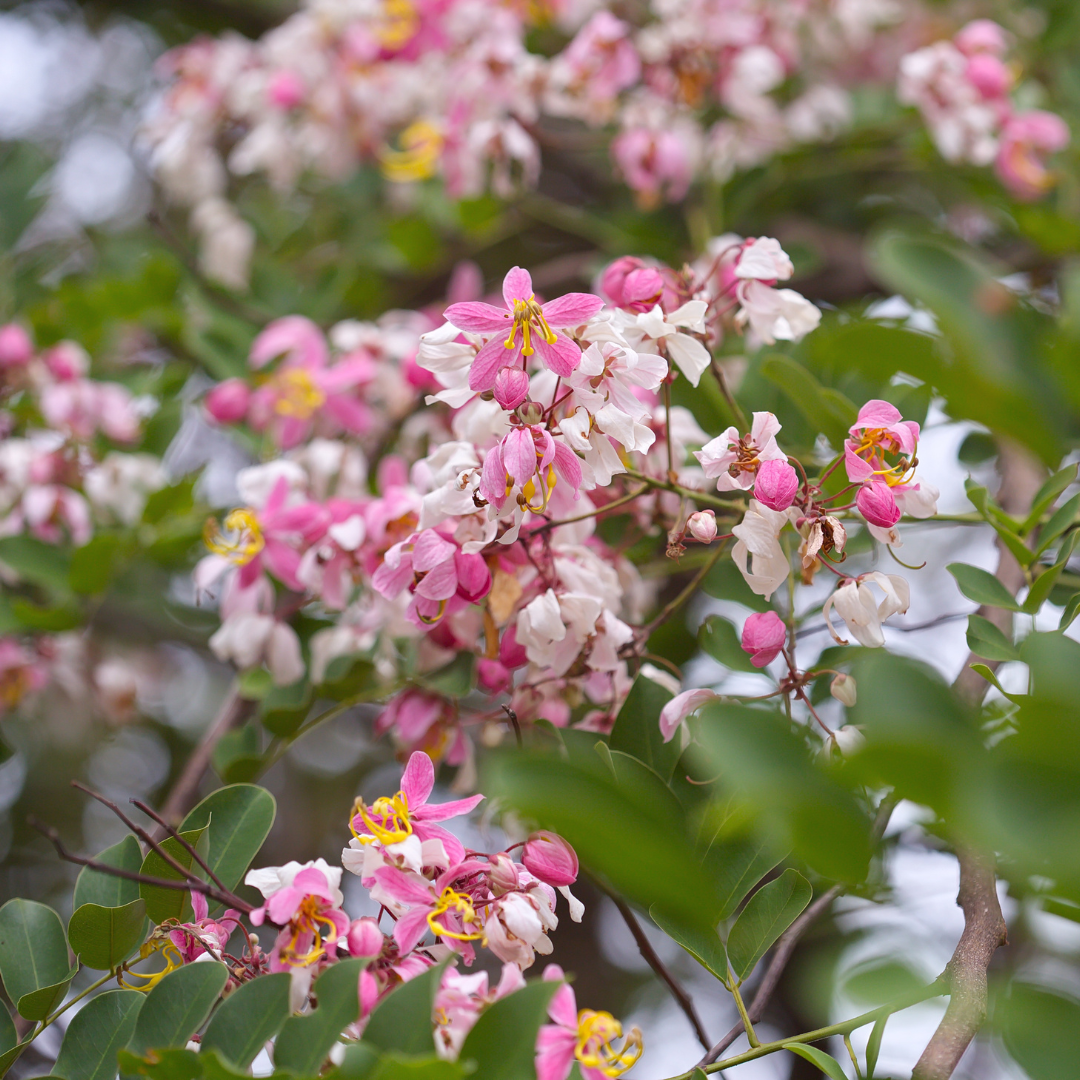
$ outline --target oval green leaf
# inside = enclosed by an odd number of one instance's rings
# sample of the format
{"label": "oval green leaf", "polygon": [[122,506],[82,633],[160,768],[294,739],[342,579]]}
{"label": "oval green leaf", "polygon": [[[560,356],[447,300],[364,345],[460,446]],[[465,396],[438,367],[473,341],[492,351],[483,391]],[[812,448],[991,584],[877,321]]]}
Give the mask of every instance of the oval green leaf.
{"label": "oval green leaf", "polygon": [[0,909],[0,972],[8,995],[16,1004],[21,1015],[30,1020],[43,1020],[62,995],[76,971],[70,968],[67,940],[59,915],[46,905],[23,899],[12,899]]}
{"label": "oval green leaf", "polygon": [[140,1009],[144,1003],[144,994],[131,990],[115,990],[102,993],[93,998],[74,1015],[67,1029],[52,1073],[68,1080],[113,1080],[117,1073],[117,1055],[131,1037]]}
{"label": "oval green leaf", "polygon": [[128,957],[144,940],[146,923],[145,902],[141,899],[135,899],[122,907],[106,907],[91,903],[83,904],[74,911],[69,922],[68,934],[71,947],[85,966],[99,970],[111,970]]}
{"label": "oval green leaf", "polygon": [[747,977],[764,954],[805,908],[812,898],[813,891],[809,882],[795,870],[789,868],[778,878],[759,889],[751,898],[737,919],[728,936],[727,951],[733,972],[740,982]]}
{"label": "oval green leaf", "polygon": [[147,995],[128,1047],[134,1054],[145,1055],[148,1051],[183,1046],[205,1021],[228,980],[228,968],[222,963],[210,961],[187,964],[168,974]]}
{"label": "oval green leaf", "polygon": [[209,845],[206,862],[229,890],[236,887],[264,842],[273,824],[276,812],[276,801],[266,789],[253,784],[234,784],[214,792],[195,807],[184,820],[181,830],[196,830],[209,827]]}
{"label": "oval green leaf", "polygon": [[[124,906],[139,898],[139,883],[84,866],[77,879],[73,896],[73,911],[86,904],[93,904],[108,908]],[[134,836],[129,834],[123,840],[99,853],[95,858],[97,862],[132,872],[138,872],[142,866],[143,856],[138,842]]]}
{"label": "oval green leaf", "polygon": [[818,1048],[798,1043],[784,1044],[784,1048],[796,1054],[815,1065],[832,1080],[848,1080],[836,1059]]}
{"label": "oval green leaf", "polygon": [[242,985],[225,999],[212,1018],[203,1036],[201,1047],[218,1051],[222,1058],[240,1070],[247,1070],[267,1040],[274,1037],[288,1018],[291,976],[286,972],[261,976]]}
{"label": "oval green leaf", "polygon": [[431,1019],[434,997],[446,963],[443,962],[398,987],[375,1008],[364,1031],[364,1042],[382,1051],[396,1051],[412,1054],[425,1054],[431,1046]]}

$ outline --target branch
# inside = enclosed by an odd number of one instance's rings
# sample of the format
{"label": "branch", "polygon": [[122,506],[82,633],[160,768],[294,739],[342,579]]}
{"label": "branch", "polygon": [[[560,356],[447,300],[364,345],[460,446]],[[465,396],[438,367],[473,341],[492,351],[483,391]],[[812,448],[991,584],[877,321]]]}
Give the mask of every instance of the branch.
{"label": "branch", "polygon": [[701,1045],[707,1049],[710,1044],[708,1036],[700,1019],[690,996],[669,971],[653,947],[633,912],[621,898],[609,892],[608,894],[619,911],[637,943],[640,953],[660,979],[667,985],[671,993],[689,1021]]}
{"label": "branch", "polygon": [[[213,752],[221,738],[245,719],[252,706],[250,702],[240,697],[238,685],[235,681],[220,708],[217,716],[205,732],[168,795],[160,813],[166,822],[179,823],[193,805],[202,779],[210,764]],[[163,838],[166,834],[160,827],[155,836],[156,840]]]}
{"label": "branch", "polygon": [[[987,970],[996,949],[1007,942],[1007,928],[998,901],[992,857],[957,848],[961,880],[957,902],[964,912],[965,927],[943,977],[949,987],[950,999],[946,1013],[915,1066],[912,1080],[948,1080],[985,1019],[987,1004]],[[1033,497],[1046,471],[1024,450],[1013,443],[999,440],[999,467],[1003,476],[998,499],[1006,513],[1021,517],[1027,514]],[[979,706],[989,686],[970,666],[973,661],[985,659],[970,653],[953,687],[974,708]],[[1013,595],[1026,583],[1022,567],[999,539],[999,563],[996,576]],[[979,612],[1012,639],[1012,613],[1002,608],[980,607]],[[992,671],[999,665],[995,661],[988,662]]]}
{"label": "branch", "polygon": [[140,800],[132,799],[133,805],[156,822],[160,826],[165,829],[168,837],[177,841],[192,857],[218,887],[224,891],[228,891],[220,879],[195,848],[179,831],[170,825],[151,808]]}

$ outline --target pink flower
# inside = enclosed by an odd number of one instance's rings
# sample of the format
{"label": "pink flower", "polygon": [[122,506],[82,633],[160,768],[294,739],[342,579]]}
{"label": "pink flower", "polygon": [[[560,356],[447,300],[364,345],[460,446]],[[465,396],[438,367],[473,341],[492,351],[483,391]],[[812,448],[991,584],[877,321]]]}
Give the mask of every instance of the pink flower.
{"label": "pink flower", "polygon": [[496,376],[493,389],[495,399],[503,409],[510,411],[514,410],[525,401],[529,394],[530,381],[528,373],[521,368],[502,367]]}
{"label": "pink flower", "polygon": [[898,484],[906,471],[906,460],[890,468],[885,459],[885,455],[903,454],[906,459],[914,455],[920,432],[919,425],[913,421],[903,421],[900,413],[891,403],[878,399],[874,399],[865,403],[859,411],[856,422],[849,430],[850,438],[845,441],[845,463],[849,479],[856,484],[880,475]]}
{"label": "pink flower", "polygon": [[24,328],[14,322],[0,326],[0,368],[18,367],[25,366],[33,356],[33,345],[29,335]]}
{"label": "pink flower", "polygon": [[535,877],[554,887],[569,886],[577,880],[579,867],[576,853],[570,844],[557,834],[547,831],[539,831],[531,834],[524,846],[522,863]]}
{"label": "pink flower", "polygon": [[895,500],[892,490],[886,482],[879,480],[873,480],[861,486],[856,498],[856,503],[860,512],[869,523],[880,528],[889,529],[898,522],[901,516],[901,511]]}
{"label": "pink flower", "polygon": [[777,447],[776,436],[782,426],[775,416],[768,412],[754,412],[751,431],[747,436],[740,436],[736,427],[730,427],[693,454],[701,464],[706,477],[717,479],[717,490],[722,491],[752,489],[762,463],[773,460],[787,462],[787,456]]}
{"label": "pink flower", "polygon": [[[622,1037],[622,1025],[609,1013],[583,1009],[578,1011],[573,989],[565,982],[556,992],[548,1008],[548,1016],[554,1023],[542,1027],[538,1035],[536,1063],[537,1080],[566,1080],[577,1060],[583,1080],[610,1080],[629,1071],[640,1057],[643,1049],[642,1033],[636,1027],[631,1029],[621,1048],[615,1048],[613,1041]],[[556,965],[547,965],[543,977],[545,981],[562,981],[564,972]]]}
{"label": "pink flower", "polygon": [[519,488],[526,508],[539,515],[545,510],[558,479],[562,479],[576,495],[582,483],[581,463],[572,450],[561,441],[556,441],[547,429],[539,426],[513,427],[493,450],[489,451],[484,461],[479,489],[481,495],[500,510],[513,489]]}
{"label": "pink flower", "polygon": [[287,316],[268,325],[253,341],[249,362],[252,368],[261,369],[276,357],[285,356],[273,375],[250,395],[247,420],[256,431],[269,430],[283,449],[294,447],[309,437],[317,424],[329,430],[359,434],[371,427],[372,413],[359,397],[359,389],[374,379],[378,370],[374,362],[363,350],[358,350],[329,365],[327,347],[321,330],[309,320],[300,316]]}
{"label": "pink flower", "polygon": [[226,910],[218,919],[209,919],[207,899],[203,893],[191,892],[190,896],[193,912],[194,922],[181,924],[169,933],[169,938],[178,950],[184,963],[190,963],[208,951],[214,958],[219,960],[233,932],[242,926],[240,912],[233,909]]}
{"label": "pink flower", "polygon": [[613,305],[634,312],[648,312],[660,301],[666,284],[660,270],[633,256],[623,256],[611,263],[604,271],[600,281],[600,289]]}
{"label": "pink flower", "polygon": [[302,865],[293,861],[282,867],[273,867],[249,871],[244,882],[260,890],[266,902],[251,912],[248,919],[257,927],[267,920],[281,928],[270,957],[272,972],[312,966],[327,955],[324,944],[334,944],[348,933],[350,921],[341,908],[343,897],[340,889],[341,867],[332,868],[321,859]]}
{"label": "pink flower", "polygon": [[571,94],[582,97],[592,109],[603,108],[623,91],[637,82],[641,72],[641,61],[630,39],[631,27],[607,11],[600,10],[584,25],[564,51],[556,60],[556,68],[567,83],[566,89]]}
{"label": "pink flower", "polygon": [[139,433],[139,420],[130,391],[119,384],[99,382],[82,378],[76,378],[47,385],[41,393],[40,404],[42,414],[50,426],[70,432],[76,439],[89,440],[99,431],[115,441],[130,442],[137,438]]}
{"label": "pink flower", "polygon": [[754,496],[759,502],[775,511],[785,511],[791,506],[799,488],[799,478],[794,468],[785,461],[771,459],[762,462],[757,473],[754,488]]}
{"label": "pink flower", "polygon": [[1045,156],[1063,149],[1070,142],[1070,133],[1065,121],[1055,114],[1040,110],[1032,110],[1012,117],[1005,125],[1001,134],[1000,147],[995,163],[995,169],[999,177],[1014,196],[1023,200],[1031,200],[1041,197],[1055,185],[1054,174],[1046,167]]}
{"label": "pink flower", "polygon": [[570,293],[541,305],[535,298],[530,273],[519,267],[514,267],[506,275],[503,284],[504,309],[478,301],[453,304],[446,309],[446,317],[455,327],[467,332],[495,335],[479,351],[469,372],[469,387],[475,391],[492,390],[499,370],[504,367],[524,367],[529,356],[537,354],[550,371],[559,376],[568,376],[580,362],[581,349],[574,341],[555,331],[585,324],[604,305],[600,297],[584,293]]}
{"label": "pink flower", "polygon": [[251,390],[246,382],[238,377],[225,380],[210,390],[205,399],[206,409],[214,420],[223,424],[235,424],[243,420],[247,413],[251,397]]}
{"label": "pink flower", "polygon": [[383,710],[376,722],[375,733],[379,735],[391,732],[397,745],[411,752],[425,752],[434,760],[444,759],[450,764],[459,764],[467,757],[468,745],[458,723],[457,710],[454,704],[444,697],[415,688],[409,688],[392,698]]}
{"label": "pink flower", "polygon": [[734,276],[740,280],[757,280],[773,286],[778,280],[787,280],[795,272],[790,258],[776,239],[769,237],[747,239],[742,248],[735,263]]}
{"label": "pink flower", "polygon": [[1012,73],[1005,63],[996,56],[981,53],[971,57],[967,62],[965,70],[965,77],[979,92],[984,99],[991,100],[1002,98],[1008,93],[1013,81]]}
{"label": "pink flower", "polygon": [[787,629],[782,619],[773,611],[750,614],[744,625],[741,637],[742,648],[750,655],[752,664],[756,667],[762,668],[766,666],[779,655],[786,643]]}
{"label": "pink flower", "polygon": [[439,1056],[448,1060],[457,1060],[466,1037],[481,1015],[490,1005],[525,986],[525,981],[519,967],[505,962],[498,984],[490,990],[487,971],[465,976],[451,966],[445,970],[435,996],[433,1013],[436,1019],[435,1042]]}
{"label": "pink flower", "polygon": [[659,719],[659,726],[664,741],[669,743],[684,720],[706,704],[720,699],[720,695],[708,689],[695,689],[681,692],[673,698],[662,708]]}
{"label": "pink flower", "polygon": [[967,24],[954,36],[953,41],[957,48],[968,57],[978,54],[987,54],[997,57],[1003,56],[1007,50],[1008,44],[1006,33],[1000,25],[990,19],[977,19]]}
{"label": "pink flower", "polygon": [[90,540],[93,530],[89,505],[82,495],[70,488],[57,484],[33,484],[26,489],[19,506],[9,517],[4,527],[17,531],[24,524],[35,537],[48,543],[59,544],[67,534],[74,546],[82,546]]}
{"label": "pink flower", "polygon": [[428,799],[433,789],[435,773],[432,759],[425,753],[418,751],[411,755],[402,777],[401,788],[394,797],[378,799],[369,807],[360,802],[350,825],[361,843],[378,843],[384,845],[398,843],[415,834],[421,841],[436,839],[441,841],[451,863],[461,863],[465,857],[464,847],[456,837],[437,823],[471,812],[485,798],[482,794],[438,804],[428,804]]}
{"label": "pink flower", "polygon": [[302,103],[306,95],[306,87],[300,76],[294,71],[285,69],[275,72],[267,87],[267,96],[271,104],[284,111],[292,110]]}
{"label": "pink flower", "polygon": [[689,516],[687,523],[687,531],[697,540],[704,543],[710,543],[717,536],[717,529],[714,510],[709,510],[695,512]]}

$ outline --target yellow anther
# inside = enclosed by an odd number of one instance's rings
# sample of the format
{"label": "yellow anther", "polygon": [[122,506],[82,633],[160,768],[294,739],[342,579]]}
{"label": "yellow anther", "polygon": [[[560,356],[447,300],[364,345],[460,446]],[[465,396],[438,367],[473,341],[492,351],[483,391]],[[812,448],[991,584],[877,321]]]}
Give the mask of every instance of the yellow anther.
{"label": "yellow anther", "polygon": [[636,1027],[631,1029],[621,1048],[617,1049],[611,1043],[622,1036],[622,1026],[610,1013],[583,1009],[578,1013],[578,1035],[575,1047],[575,1056],[582,1065],[600,1070],[607,1077],[616,1078],[629,1070],[639,1059],[643,1051],[643,1042],[640,1030]]}
{"label": "yellow anther", "polygon": [[325,402],[326,396],[315,384],[308,372],[302,368],[295,367],[283,369],[275,376],[273,381],[277,396],[274,403],[274,409],[280,415],[306,420],[313,416]]}
{"label": "yellow anther", "polygon": [[372,835],[358,833],[350,821],[350,827],[354,837],[366,845],[378,841],[385,845],[396,843],[404,840],[414,832],[409,816],[407,796],[401,791],[392,797],[380,797],[369,808],[362,799],[357,798],[354,805],[353,818],[359,816]]}
{"label": "yellow anther", "polygon": [[538,505],[533,505],[533,499],[537,492],[537,488],[534,479],[530,479],[522,489],[522,497],[524,501],[524,508],[537,515],[541,514],[545,511],[557,480],[554,467],[549,465],[546,471],[542,494],[542,502]]}
{"label": "yellow anther", "polygon": [[401,150],[396,150],[388,146],[383,149],[379,156],[383,174],[388,179],[395,182],[405,182],[422,180],[433,176],[436,171],[444,140],[438,129],[428,121],[417,120],[401,133],[399,140]]}
{"label": "yellow anther", "polygon": [[226,557],[237,566],[242,566],[252,561],[263,549],[265,542],[259,524],[253,511],[240,508],[230,512],[225,519],[223,531],[214,518],[209,518],[204,527],[203,537],[205,545],[213,552]]}
{"label": "yellow anther", "polygon": [[[182,966],[183,962],[180,952],[172,941],[166,938],[151,938],[140,949],[137,959],[129,963],[137,963],[156,953],[160,953],[167,965],[161,971],[150,973],[143,973],[131,971],[126,964],[122,966],[117,978],[118,983],[122,988],[144,992],[150,991],[168,974]],[[143,986],[125,981],[125,977],[144,980]]]}
{"label": "yellow anther", "polygon": [[[290,923],[293,933],[288,943],[278,951],[281,962],[293,967],[307,967],[319,960],[325,953],[322,927],[327,927],[325,942],[334,943],[339,937],[335,922],[322,913],[323,898],[309,894],[300,904]],[[300,955],[297,951],[301,937],[312,934],[312,943],[308,950]]]}
{"label": "yellow anther", "polygon": [[382,46],[390,50],[397,50],[409,42],[420,27],[420,18],[414,5],[408,0],[384,0],[382,12],[375,29],[376,36]]}
{"label": "yellow anther", "polygon": [[459,932],[450,929],[438,922],[439,917],[451,912],[460,916],[463,926],[480,926],[480,920],[476,913],[469,896],[446,886],[435,905],[427,917],[428,926],[436,936],[462,941],[480,940],[483,944],[487,940],[482,928],[474,932]]}
{"label": "yellow anther", "polygon": [[547,322],[541,307],[532,295],[527,300],[515,299],[513,309],[513,324],[508,339],[504,342],[505,348],[514,348],[518,328],[522,330],[522,356],[531,356],[535,351],[530,341],[533,327],[547,344],[555,343],[557,336]]}

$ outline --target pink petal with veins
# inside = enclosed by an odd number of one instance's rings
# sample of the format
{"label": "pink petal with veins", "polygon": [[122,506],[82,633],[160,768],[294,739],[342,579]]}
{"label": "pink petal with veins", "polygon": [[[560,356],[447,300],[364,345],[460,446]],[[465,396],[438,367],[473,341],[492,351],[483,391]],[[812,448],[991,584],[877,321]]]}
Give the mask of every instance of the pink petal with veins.
{"label": "pink petal with veins", "polygon": [[585,323],[595,315],[603,306],[603,300],[596,295],[585,293],[569,293],[542,305],[543,316],[552,328],[574,327]]}
{"label": "pink petal with veins", "polygon": [[511,322],[509,311],[481,302],[472,301],[449,305],[444,314],[446,319],[460,330],[478,333],[497,333],[509,329]]}
{"label": "pink petal with veins", "polygon": [[581,360],[581,350],[578,345],[562,334],[557,334],[555,343],[549,343],[539,336],[533,336],[533,342],[537,352],[543,360],[547,368],[555,374],[561,377],[567,377],[575,371]]}
{"label": "pink petal with veins", "polygon": [[534,294],[531,276],[527,270],[515,266],[505,276],[502,289],[504,300],[508,309],[513,309],[514,300],[529,300]]}

